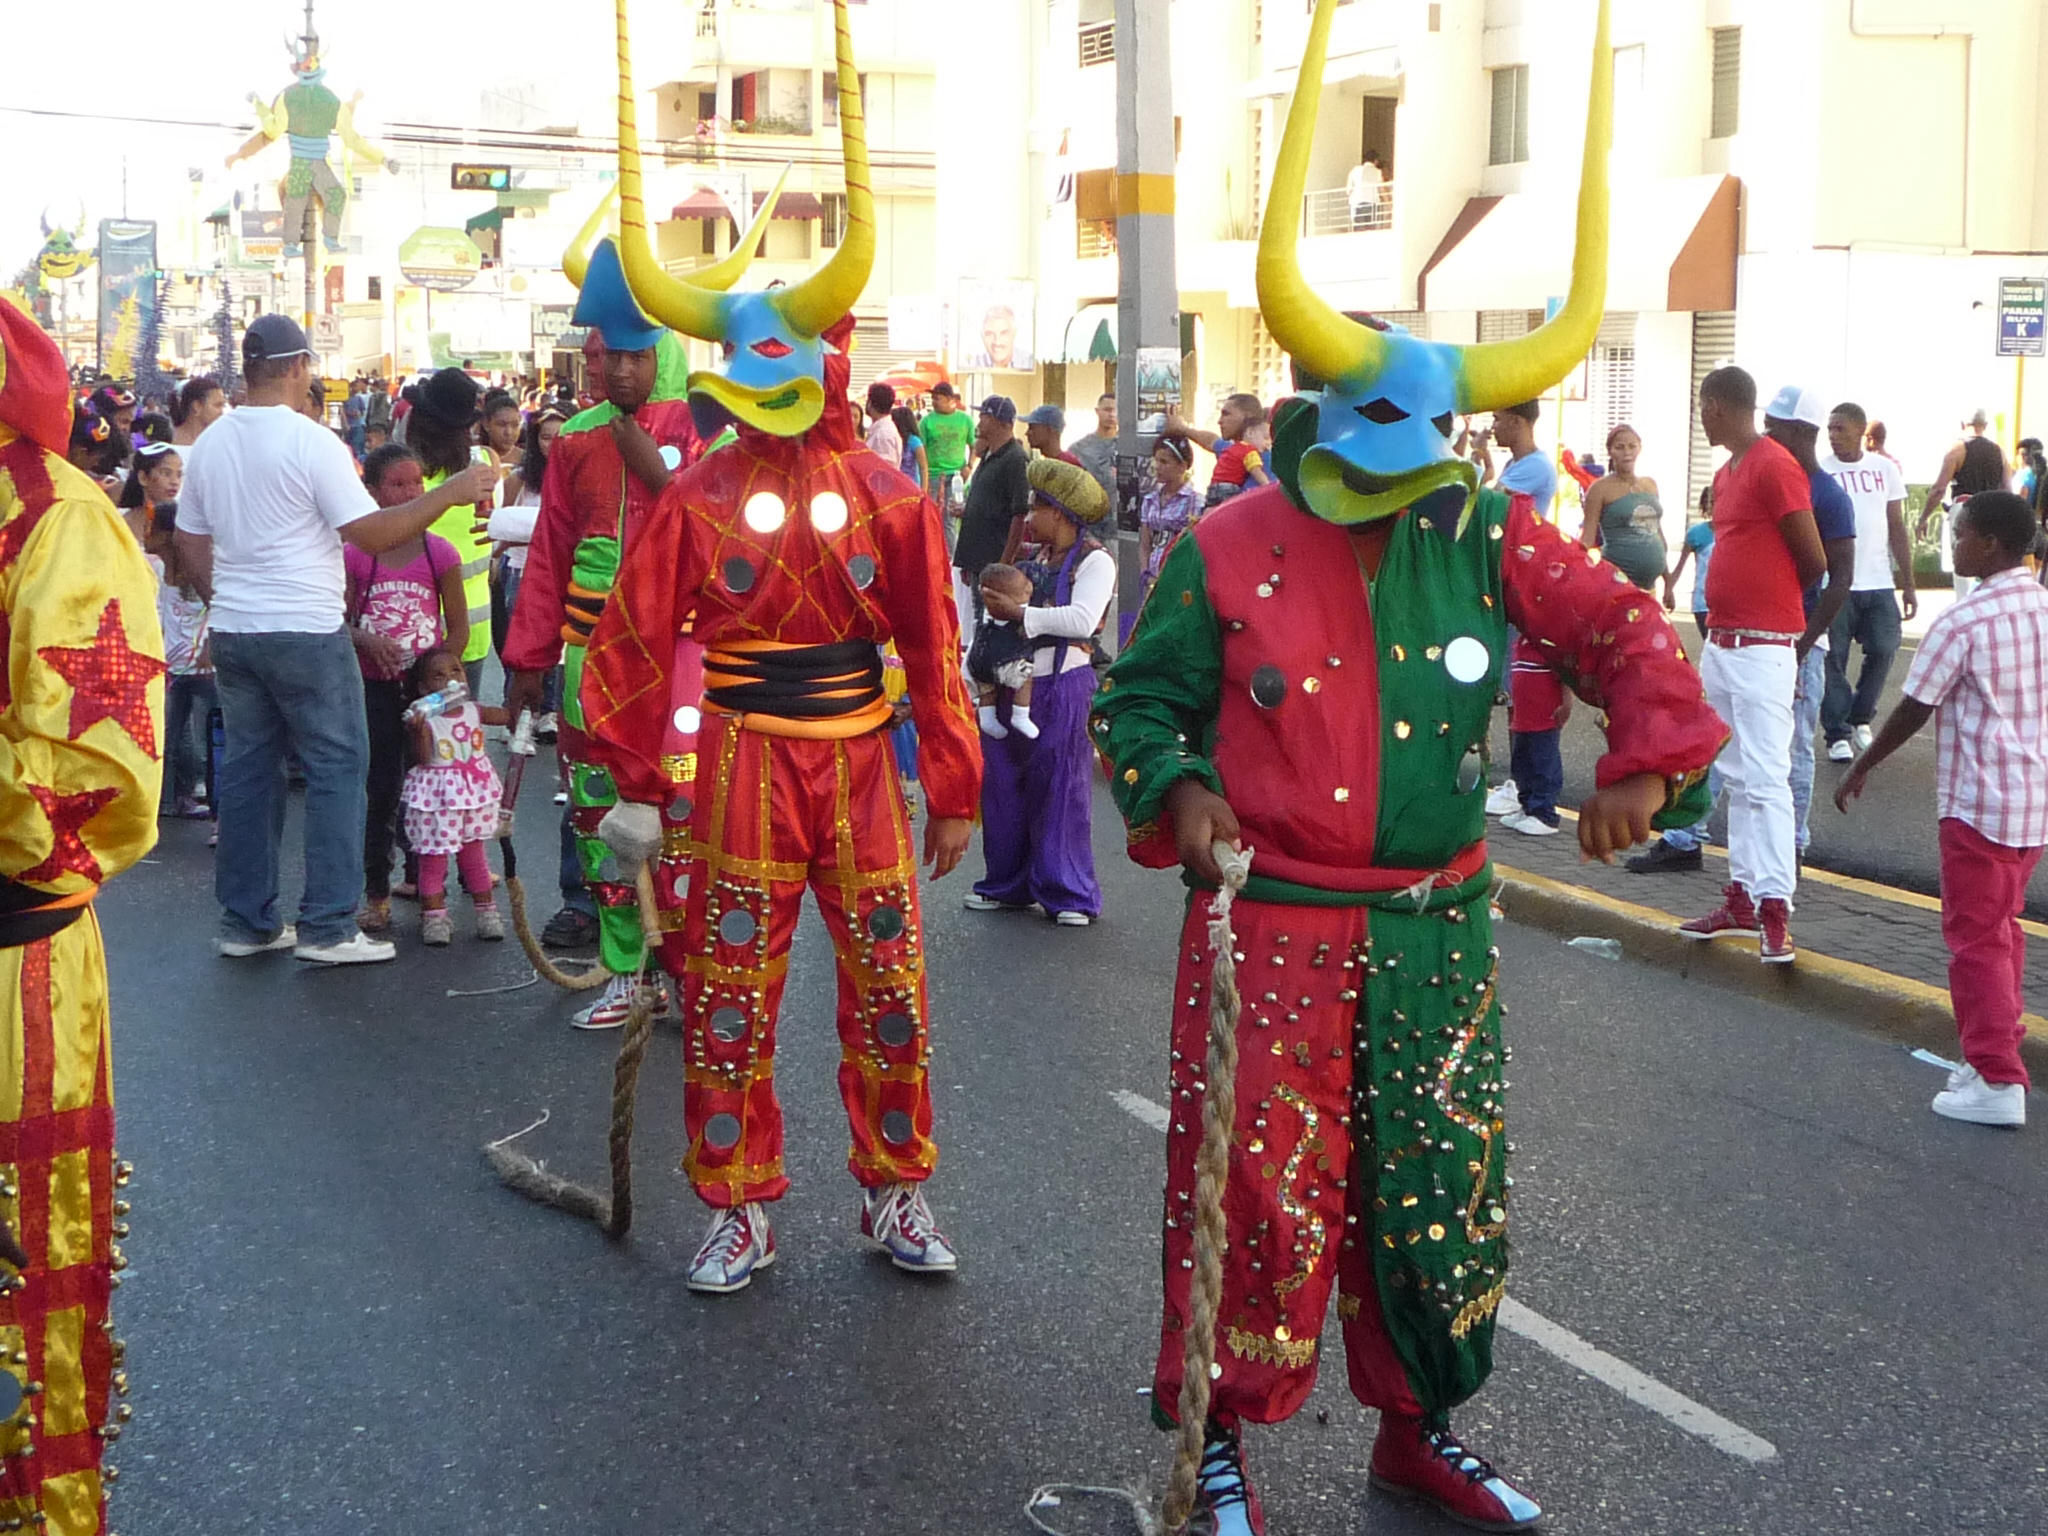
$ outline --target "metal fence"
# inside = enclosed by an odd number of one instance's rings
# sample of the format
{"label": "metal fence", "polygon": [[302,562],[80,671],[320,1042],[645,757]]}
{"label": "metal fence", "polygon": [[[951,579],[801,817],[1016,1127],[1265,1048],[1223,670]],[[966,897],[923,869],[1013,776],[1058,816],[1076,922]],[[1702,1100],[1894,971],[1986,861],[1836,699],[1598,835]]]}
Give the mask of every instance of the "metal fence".
{"label": "metal fence", "polygon": [[1368,189],[1369,198],[1354,207],[1344,187],[1313,191],[1304,196],[1303,231],[1307,236],[1329,236],[1357,232],[1392,229],[1395,189],[1393,182],[1383,182]]}

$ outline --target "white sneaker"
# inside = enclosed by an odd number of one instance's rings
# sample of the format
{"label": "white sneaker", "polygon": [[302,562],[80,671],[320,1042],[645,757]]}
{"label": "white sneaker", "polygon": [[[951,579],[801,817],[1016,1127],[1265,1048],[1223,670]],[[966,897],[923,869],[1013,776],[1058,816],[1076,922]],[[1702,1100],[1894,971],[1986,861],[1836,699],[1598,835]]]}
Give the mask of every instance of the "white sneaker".
{"label": "white sneaker", "polygon": [[216,938],[216,951],[221,957],[238,958],[295,948],[297,941],[295,925],[286,924],[275,937],[267,941],[253,941],[223,938]]}
{"label": "white sneaker", "polygon": [[377,963],[394,960],[397,947],[391,942],[373,939],[358,931],[346,940],[325,945],[301,944],[294,949],[295,957],[301,960],[326,965],[343,965]]}
{"label": "white sneaker", "polygon": [[[1829,761],[1837,763],[1847,763],[1853,761],[1858,749],[1848,740],[1840,740],[1830,743],[1827,754]],[[1867,742],[1861,745],[1867,746]]]}
{"label": "white sneaker", "polygon": [[957,1255],[938,1228],[919,1183],[900,1183],[869,1191],[865,1194],[860,1221],[861,1235],[887,1254],[896,1268],[915,1273],[950,1273],[957,1269]]}
{"label": "white sneaker", "polygon": [[2025,1126],[2025,1088],[2017,1083],[1994,1085],[1987,1083],[1974,1068],[1966,1064],[1950,1075],[1948,1087],[1933,1099],[1931,1107],[1938,1115],[1958,1121],[1991,1126],[2017,1128]]}
{"label": "white sneaker", "polygon": [[1861,752],[1868,752],[1873,741],[1877,740],[1877,733],[1866,725],[1859,725],[1850,734],[1856,738],[1856,751]]}
{"label": "white sneaker", "polygon": [[1521,803],[1519,791],[1513,780],[1509,779],[1489,793],[1485,808],[1487,816],[1504,817],[1519,812]]}
{"label": "white sneaker", "polygon": [[1055,912],[1054,917],[1055,923],[1061,926],[1080,927],[1089,926],[1093,920],[1089,914],[1075,910]]}
{"label": "white sneaker", "polygon": [[971,891],[963,900],[963,905],[966,910],[984,912],[1022,910],[1021,905],[1001,902]]}
{"label": "white sneaker", "polygon": [[775,1241],[767,1213],[760,1203],[750,1203],[717,1212],[707,1235],[686,1276],[686,1287],[695,1292],[729,1295],[748,1286],[755,1271],[772,1266],[776,1256]]}
{"label": "white sneaker", "polygon": [[1525,835],[1539,837],[1557,835],[1561,827],[1551,825],[1530,814],[1518,810],[1501,818],[1501,828]]}
{"label": "white sneaker", "polygon": [[614,975],[596,1001],[572,1014],[571,1028],[588,1031],[602,1031],[620,1028],[625,1024],[642,987],[650,991],[652,1002],[652,1016],[655,1021],[665,1020],[669,1014],[668,997],[658,978],[650,975],[642,979],[627,975]]}

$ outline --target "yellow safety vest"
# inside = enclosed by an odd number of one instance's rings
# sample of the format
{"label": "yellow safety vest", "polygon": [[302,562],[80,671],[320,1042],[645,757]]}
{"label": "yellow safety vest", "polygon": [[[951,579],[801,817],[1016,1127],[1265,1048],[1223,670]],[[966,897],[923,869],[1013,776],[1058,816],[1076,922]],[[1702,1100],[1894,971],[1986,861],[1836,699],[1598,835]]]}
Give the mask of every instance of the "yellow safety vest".
{"label": "yellow safety vest", "polygon": [[[458,552],[468,615],[469,637],[461,659],[465,662],[481,661],[491,649],[491,601],[489,571],[492,543],[486,531],[475,528],[476,510],[473,504],[462,504],[449,508],[431,527],[430,532],[447,540]],[[425,489],[432,490],[448,477],[437,471],[424,478]],[[486,450],[477,447],[472,454],[472,463],[490,463]]]}

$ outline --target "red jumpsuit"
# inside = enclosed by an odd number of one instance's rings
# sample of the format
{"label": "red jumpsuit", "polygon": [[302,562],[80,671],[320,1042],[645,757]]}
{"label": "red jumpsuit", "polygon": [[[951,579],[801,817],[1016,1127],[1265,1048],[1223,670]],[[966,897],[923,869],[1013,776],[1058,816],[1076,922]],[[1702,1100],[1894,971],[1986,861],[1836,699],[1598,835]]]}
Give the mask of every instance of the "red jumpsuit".
{"label": "red jumpsuit", "polygon": [[[963,680],[944,538],[933,509],[908,478],[855,442],[848,425],[829,413],[824,423],[794,440],[749,431],[674,481],[630,552],[589,652],[584,693],[591,760],[609,769],[623,799],[662,806],[671,794],[659,757],[664,730],[698,723],[672,704],[676,639],[688,622],[703,649],[706,686],[699,751],[704,770],[686,828],[670,832],[669,852],[686,854],[690,871],[681,938],[666,957],[683,982],[689,1177],[714,1208],[777,1199],[787,1187],[773,1060],[777,1014],[804,888],[812,889],[838,952],[839,1083],[853,1132],[849,1168],[865,1188],[927,1179],[936,1163],[927,1080],[927,1006],[913,834],[888,745],[878,646],[892,642],[908,674],[930,816],[971,819],[978,801],[981,757]],[[793,658],[815,674],[796,684],[775,669]]]}

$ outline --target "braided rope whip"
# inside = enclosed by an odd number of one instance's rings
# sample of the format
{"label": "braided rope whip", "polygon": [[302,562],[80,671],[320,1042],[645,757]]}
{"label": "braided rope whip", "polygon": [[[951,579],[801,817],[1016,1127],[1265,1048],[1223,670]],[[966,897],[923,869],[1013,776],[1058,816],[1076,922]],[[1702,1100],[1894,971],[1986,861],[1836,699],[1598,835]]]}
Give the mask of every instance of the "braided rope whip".
{"label": "braided rope whip", "polygon": [[1241,1009],[1230,911],[1247,880],[1253,853],[1218,842],[1212,851],[1224,879],[1213,900],[1207,938],[1213,954],[1202,1132],[1196,1167],[1194,1262],[1178,1409],[1179,1428],[1175,1456],[1161,1510],[1161,1524],[1168,1533],[1183,1532],[1194,1508],[1210,1404],[1227,1232],[1223,1203],[1236,1110],[1237,1030]]}
{"label": "braided rope whip", "polygon": [[593,990],[602,986],[609,980],[609,973],[600,965],[592,965],[580,972],[564,971],[546,954],[530,927],[523,883],[517,875],[510,875],[505,882],[515,934],[537,974],[555,986],[571,992]]}

